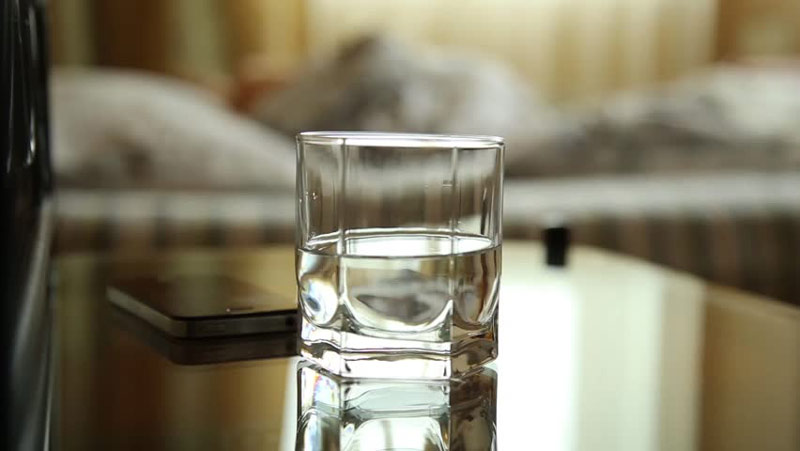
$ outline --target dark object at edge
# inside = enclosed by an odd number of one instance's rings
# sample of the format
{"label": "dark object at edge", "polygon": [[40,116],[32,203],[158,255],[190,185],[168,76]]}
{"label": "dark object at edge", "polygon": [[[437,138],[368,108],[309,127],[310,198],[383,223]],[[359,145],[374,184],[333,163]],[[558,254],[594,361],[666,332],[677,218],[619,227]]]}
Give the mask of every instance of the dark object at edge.
{"label": "dark object at edge", "polygon": [[47,84],[47,62],[44,6],[42,0],[0,0],[0,121],[0,351],[2,403],[0,407],[0,419],[3,428],[0,449],[11,450],[44,449],[50,445],[49,422],[52,386],[52,311],[48,296],[48,272],[50,240],[51,178],[48,133]]}

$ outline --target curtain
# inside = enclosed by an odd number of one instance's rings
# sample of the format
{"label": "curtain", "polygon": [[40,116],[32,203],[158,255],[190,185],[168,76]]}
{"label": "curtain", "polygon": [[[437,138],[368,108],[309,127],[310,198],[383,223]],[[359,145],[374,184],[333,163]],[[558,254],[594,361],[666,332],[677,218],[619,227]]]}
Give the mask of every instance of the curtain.
{"label": "curtain", "polygon": [[373,32],[389,32],[414,42],[466,49],[510,64],[550,99],[561,103],[586,100],[620,90],[676,78],[719,59],[736,59],[746,54],[800,52],[800,2],[793,0],[300,0],[52,0],[54,61],[69,64],[94,64],[135,67],[211,82],[247,77],[289,78],[311,58],[329,56],[358,35]]}

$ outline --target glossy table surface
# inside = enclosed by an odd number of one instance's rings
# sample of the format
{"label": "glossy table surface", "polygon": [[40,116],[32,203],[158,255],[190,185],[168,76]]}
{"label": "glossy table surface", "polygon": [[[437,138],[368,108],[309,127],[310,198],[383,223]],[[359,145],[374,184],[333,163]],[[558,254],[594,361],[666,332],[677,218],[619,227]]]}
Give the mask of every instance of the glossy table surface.
{"label": "glossy table surface", "polygon": [[[491,404],[493,431],[498,449],[587,450],[800,450],[800,310],[775,301],[707,284],[698,279],[638,261],[586,248],[573,248],[568,269],[545,268],[539,244],[507,241],[504,248],[500,312],[500,355],[482,392],[470,394]],[[222,251],[186,251],[173,254],[112,256],[70,255],[58,258],[57,297],[59,377],[55,443],[62,449],[230,449],[294,450],[296,437],[304,441],[303,449],[337,449],[297,432],[298,406],[303,396],[296,384],[304,367],[296,357],[285,357],[295,348],[291,336],[272,335],[229,341],[189,342],[169,339],[112,307],[105,298],[108,281],[118,275],[157,273],[222,273],[288,296],[294,295],[294,251],[289,245],[259,249]],[[460,449],[486,449],[474,440]],[[391,398],[391,383],[377,388]]]}

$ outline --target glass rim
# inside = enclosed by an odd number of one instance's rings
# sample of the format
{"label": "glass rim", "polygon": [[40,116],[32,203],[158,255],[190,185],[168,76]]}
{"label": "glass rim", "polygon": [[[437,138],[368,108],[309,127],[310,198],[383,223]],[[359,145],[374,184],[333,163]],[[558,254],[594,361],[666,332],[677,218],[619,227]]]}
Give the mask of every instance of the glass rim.
{"label": "glass rim", "polygon": [[417,148],[446,148],[469,149],[494,149],[505,145],[503,137],[486,135],[434,134],[387,132],[323,131],[305,131],[297,134],[296,139],[300,142],[307,144],[322,145],[347,145],[364,147]]}

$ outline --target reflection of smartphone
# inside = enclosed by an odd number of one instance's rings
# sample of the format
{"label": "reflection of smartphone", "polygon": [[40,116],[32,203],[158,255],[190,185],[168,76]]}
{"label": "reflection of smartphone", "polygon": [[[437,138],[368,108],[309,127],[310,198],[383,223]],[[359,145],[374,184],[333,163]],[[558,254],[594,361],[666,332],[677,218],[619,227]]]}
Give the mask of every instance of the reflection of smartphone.
{"label": "reflection of smartphone", "polygon": [[158,276],[133,278],[115,281],[108,288],[108,297],[113,304],[143,319],[171,336],[186,338],[216,337],[274,332],[296,331],[297,317],[296,300],[275,294],[238,280],[218,275],[176,275],[163,277]]}

